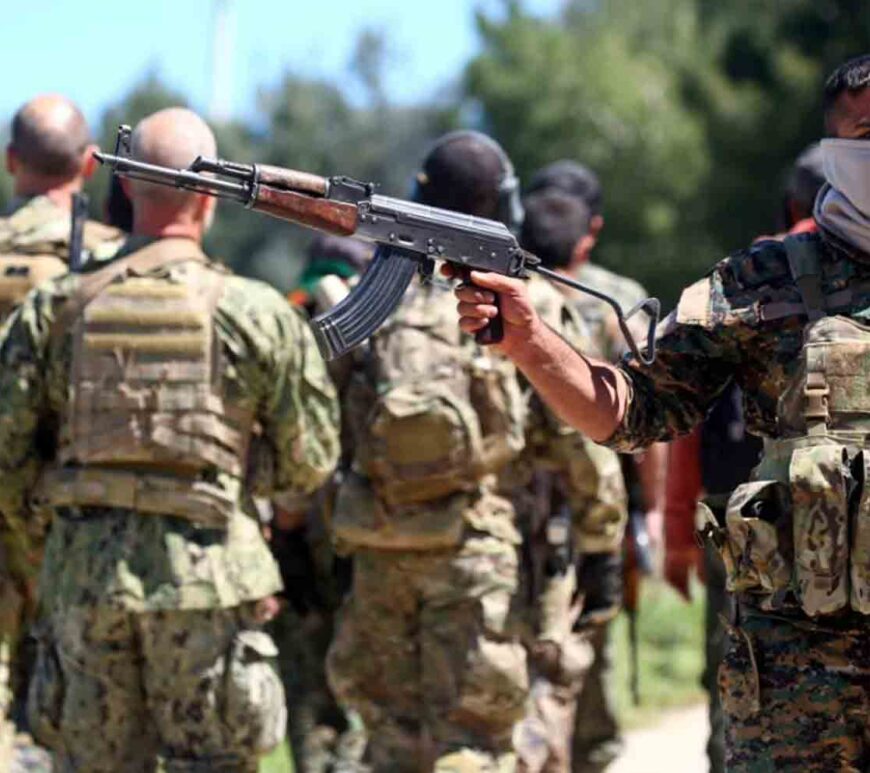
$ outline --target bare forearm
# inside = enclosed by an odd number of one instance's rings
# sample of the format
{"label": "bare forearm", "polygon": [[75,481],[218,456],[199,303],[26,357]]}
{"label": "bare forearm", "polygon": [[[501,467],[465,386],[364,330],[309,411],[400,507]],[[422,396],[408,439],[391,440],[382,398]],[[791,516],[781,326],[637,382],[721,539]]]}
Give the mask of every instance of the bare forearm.
{"label": "bare forearm", "polygon": [[621,421],[628,399],[628,385],[621,371],[609,364],[588,358],[579,353],[555,332],[544,324],[540,323],[530,328],[523,345],[512,347],[510,356],[546,402],[564,421],[597,442],[602,442],[612,435]]}

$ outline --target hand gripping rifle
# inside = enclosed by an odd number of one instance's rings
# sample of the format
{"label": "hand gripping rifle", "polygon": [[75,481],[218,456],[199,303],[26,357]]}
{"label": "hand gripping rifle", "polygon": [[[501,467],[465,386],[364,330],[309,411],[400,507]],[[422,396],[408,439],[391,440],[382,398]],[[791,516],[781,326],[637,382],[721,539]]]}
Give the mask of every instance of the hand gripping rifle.
{"label": "hand gripping rifle", "polygon": [[[328,360],[339,357],[374,333],[398,305],[415,274],[432,275],[435,260],[447,260],[467,276],[471,270],[489,271],[512,277],[527,278],[531,270],[601,299],[612,307],[631,351],[645,365],[654,361],[654,336],[660,310],[659,300],[650,297],[625,314],[615,299],[540,265],[540,259],[521,249],[515,236],[501,223],[376,194],[373,185],[342,176],[324,178],[309,173],[266,165],[238,163],[199,157],[186,169],[174,169],[132,160],[130,147],[131,131],[128,126],[120,126],[114,155],[95,153],[96,158],[120,176],[238,201],[246,207],[299,225],[340,236],[353,236],[380,246],[358,285],[345,299],[328,312],[315,317],[311,323],[321,354]],[[642,309],[650,316],[646,356],[637,348],[626,321]],[[498,343],[504,334],[499,316],[476,335],[479,343]]]}

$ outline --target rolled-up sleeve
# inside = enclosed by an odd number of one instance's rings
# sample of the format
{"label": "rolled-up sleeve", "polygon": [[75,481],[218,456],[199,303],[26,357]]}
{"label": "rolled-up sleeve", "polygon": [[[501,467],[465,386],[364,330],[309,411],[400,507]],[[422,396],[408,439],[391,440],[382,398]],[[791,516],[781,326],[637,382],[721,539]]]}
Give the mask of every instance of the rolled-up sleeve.
{"label": "rolled-up sleeve", "polygon": [[667,441],[690,430],[703,420],[708,410],[731,381],[740,362],[740,338],[747,333],[738,315],[734,313],[724,288],[721,264],[706,277],[683,291],[677,307],[660,323],[656,337],[657,360],[651,365],[645,366],[627,357],[619,367],[629,383],[629,401],[621,424],[605,444],[621,452],[635,451],[658,441]]}

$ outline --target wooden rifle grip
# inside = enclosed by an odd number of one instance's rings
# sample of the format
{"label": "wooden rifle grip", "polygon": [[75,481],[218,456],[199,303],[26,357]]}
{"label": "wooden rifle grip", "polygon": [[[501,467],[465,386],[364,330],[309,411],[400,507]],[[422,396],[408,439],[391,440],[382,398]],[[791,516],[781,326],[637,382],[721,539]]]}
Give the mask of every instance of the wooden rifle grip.
{"label": "wooden rifle grip", "polygon": [[[503,340],[504,334],[504,329],[503,320],[501,314],[501,299],[498,293],[493,292],[494,298],[494,304],[498,310],[498,315],[490,320],[486,326],[475,333],[475,341],[481,345],[490,345],[499,343]],[[478,287],[478,289],[485,290],[475,285],[471,280],[469,269],[461,269],[460,274],[464,286],[469,287]]]}

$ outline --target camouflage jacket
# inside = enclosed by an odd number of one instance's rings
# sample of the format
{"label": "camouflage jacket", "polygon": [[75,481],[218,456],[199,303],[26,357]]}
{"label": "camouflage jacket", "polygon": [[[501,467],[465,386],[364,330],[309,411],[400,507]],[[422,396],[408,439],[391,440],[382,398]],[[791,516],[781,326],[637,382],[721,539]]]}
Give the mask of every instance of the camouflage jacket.
{"label": "camouflage jacket", "polygon": [[[350,371],[342,403],[343,418],[347,426],[349,469],[338,490],[332,524],[334,536],[342,546],[422,550],[442,549],[459,545],[466,525],[514,543],[520,543],[510,503],[492,493],[495,476],[490,474],[475,481],[468,480],[446,492],[412,502],[390,505],[366,471],[373,466],[366,461],[381,444],[373,439],[370,431],[374,417],[382,411],[382,397],[397,385],[390,380],[428,382],[429,378],[436,382],[454,368],[462,369],[453,380],[458,385],[477,367],[502,376],[505,390],[497,390],[501,401],[499,422],[521,449],[522,445],[525,409],[513,364],[475,344],[471,337],[459,333],[455,299],[450,286],[437,278],[425,287],[417,281],[411,284],[400,307],[357,355],[347,358]],[[400,332],[398,345],[395,330],[420,330],[410,343]],[[450,362],[443,362],[445,349],[456,351]],[[412,470],[407,481],[424,486]],[[454,449],[444,447],[445,465]],[[426,342],[434,342],[431,350]]]}
{"label": "camouflage jacket", "polygon": [[[6,264],[0,276],[0,321],[4,318],[31,287],[45,280],[66,272],[71,226],[71,212],[58,206],[45,196],[38,196],[17,203],[5,217],[0,218],[0,262]],[[92,257],[103,258],[115,253],[120,247],[124,237],[121,231],[97,222],[87,221],[83,233],[83,247]],[[9,270],[14,259],[14,270]],[[28,275],[22,275],[22,268],[26,271]]]}
{"label": "camouflage jacket", "polygon": [[[608,304],[593,296],[575,290],[566,289],[567,294],[587,324],[591,335],[600,354],[613,363],[618,360],[627,349],[618,326],[616,315]],[[576,276],[579,281],[614,298],[625,312],[647,297],[645,289],[635,280],[615,273],[601,266],[586,262]],[[641,314],[629,321],[629,326],[637,340],[643,340],[646,332],[644,325],[646,317]]]}
{"label": "camouflage jacket", "polygon": [[[800,292],[790,273],[786,252],[782,242],[766,241],[736,253],[716,265],[704,278],[684,290],[677,307],[661,322],[657,335],[658,355],[654,364],[646,367],[627,359],[621,367],[630,382],[631,392],[628,408],[620,426],[607,443],[620,451],[629,451],[688,432],[699,423],[733,379],[742,389],[747,430],[761,436],[778,437],[777,404],[786,387],[799,368],[806,322]],[[842,314],[865,324],[870,316],[870,265],[863,256],[856,260],[841,246],[835,246],[818,235],[811,234],[795,238],[820,242],[822,291],[829,299],[828,313]]]}
{"label": "camouflage jacket", "polygon": [[[55,515],[46,548],[40,593],[45,609],[61,609],[74,605],[114,604],[139,612],[161,609],[225,608],[268,595],[280,588],[279,575],[249,504],[239,501],[225,531],[202,529],[180,518],[104,508],[60,508]],[[301,316],[274,290],[256,281],[228,276],[216,308],[216,332],[230,364],[222,374],[229,389],[248,398],[272,452],[271,480],[274,491],[311,492],[330,474],[338,455],[338,411],[335,393],[312,337]],[[0,329],[0,514],[25,529],[36,520],[28,505],[36,481],[53,451],[58,415],[68,397],[71,336],[68,331],[52,341],[51,327],[81,275],[69,274],[35,290]],[[144,246],[149,240],[131,239],[118,258]],[[176,265],[161,270],[172,277]],[[103,265],[93,260],[88,269]]]}

